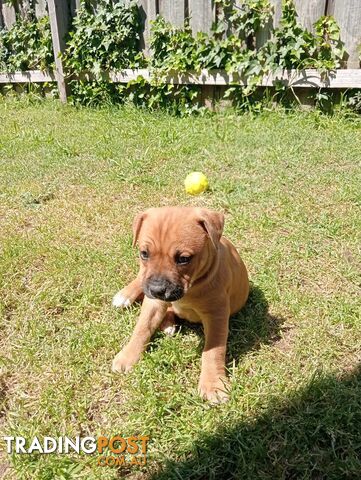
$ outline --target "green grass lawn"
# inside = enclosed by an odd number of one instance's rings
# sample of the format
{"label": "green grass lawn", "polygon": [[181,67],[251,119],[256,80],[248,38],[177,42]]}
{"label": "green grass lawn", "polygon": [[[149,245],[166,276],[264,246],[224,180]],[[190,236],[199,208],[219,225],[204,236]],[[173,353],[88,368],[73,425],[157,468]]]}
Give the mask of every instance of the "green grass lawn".
{"label": "green grass lawn", "polygon": [[[337,116],[328,117],[315,113],[265,113],[257,117],[226,114],[211,117],[182,119],[134,110],[78,110],[49,101],[37,105],[1,101],[0,114],[0,436],[81,436],[149,434],[148,466],[122,469],[97,466],[97,455],[0,455],[0,469],[8,479],[231,479],[361,479],[361,427],[360,222],[360,195],[361,123]],[[158,333],[138,366],[126,376],[111,373],[111,360],[130,336],[139,311],[139,305],[120,312],[111,307],[112,296],[137,273],[137,253],[131,248],[131,226],[134,215],[146,207],[173,204],[200,205],[226,212],[225,233],[238,248],[248,268],[253,287],[246,308],[232,319],[227,364],[232,386],[230,402],[213,408],[196,396],[203,336],[201,328],[183,325],[173,338]],[[182,183],[186,173],[201,169],[209,178],[212,191],[194,198],[185,195]]]}

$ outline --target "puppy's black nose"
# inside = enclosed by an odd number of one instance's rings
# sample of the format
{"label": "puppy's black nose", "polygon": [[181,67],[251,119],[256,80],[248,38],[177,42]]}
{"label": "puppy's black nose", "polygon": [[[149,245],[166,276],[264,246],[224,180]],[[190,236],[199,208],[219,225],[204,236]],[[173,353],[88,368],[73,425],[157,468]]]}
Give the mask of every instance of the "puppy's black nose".
{"label": "puppy's black nose", "polygon": [[165,277],[154,277],[152,276],[146,280],[146,281],[143,285],[143,289],[146,296],[150,298],[163,300],[169,302],[175,301],[180,299],[184,294],[183,286],[173,283]]}
{"label": "puppy's black nose", "polygon": [[162,299],[165,297],[167,289],[169,286],[169,281],[166,279],[162,277],[157,277],[159,278],[152,278],[149,280],[147,285],[149,293],[155,298]]}

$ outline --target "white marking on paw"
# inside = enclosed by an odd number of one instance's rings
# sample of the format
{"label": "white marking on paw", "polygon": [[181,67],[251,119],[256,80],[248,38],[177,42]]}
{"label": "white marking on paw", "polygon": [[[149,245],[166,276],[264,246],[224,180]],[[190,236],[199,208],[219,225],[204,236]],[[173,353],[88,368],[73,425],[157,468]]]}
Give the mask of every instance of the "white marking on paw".
{"label": "white marking on paw", "polygon": [[163,330],[163,332],[167,335],[171,336],[175,334],[176,332],[176,325],[170,325],[166,327]]}
{"label": "white marking on paw", "polygon": [[112,303],[113,306],[119,308],[128,307],[131,303],[129,298],[125,297],[122,293],[118,292],[113,298]]}

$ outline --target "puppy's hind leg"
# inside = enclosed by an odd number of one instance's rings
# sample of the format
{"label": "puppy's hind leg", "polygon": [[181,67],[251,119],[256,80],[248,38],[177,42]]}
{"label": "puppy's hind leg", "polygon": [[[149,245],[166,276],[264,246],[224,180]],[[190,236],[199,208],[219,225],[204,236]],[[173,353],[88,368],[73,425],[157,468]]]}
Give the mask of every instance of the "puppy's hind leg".
{"label": "puppy's hind leg", "polygon": [[122,308],[127,307],[134,303],[135,301],[143,299],[144,295],[141,285],[140,279],[138,277],[134,280],[121,290],[113,297],[112,304],[115,307]]}
{"label": "puppy's hind leg", "polygon": [[171,336],[175,334],[176,330],[175,315],[173,310],[170,306],[167,310],[166,314],[160,326],[160,330],[164,332],[167,335]]}

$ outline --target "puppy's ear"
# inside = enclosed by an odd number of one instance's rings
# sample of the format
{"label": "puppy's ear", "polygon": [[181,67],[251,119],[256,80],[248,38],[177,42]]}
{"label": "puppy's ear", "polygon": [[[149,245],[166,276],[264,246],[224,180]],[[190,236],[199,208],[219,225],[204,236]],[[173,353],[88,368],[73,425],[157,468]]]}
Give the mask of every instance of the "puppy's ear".
{"label": "puppy's ear", "polygon": [[144,212],[140,212],[134,219],[132,228],[133,230],[133,237],[132,246],[134,247],[136,245],[139,235],[142,224],[146,215],[146,213]]}
{"label": "puppy's ear", "polygon": [[217,249],[223,232],[224,222],[224,214],[220,212],[217,212],[206,209],[201,209],[200,213],[200,217],[198,221],[199,223],[206,232],[210,238],[215,248]]}

